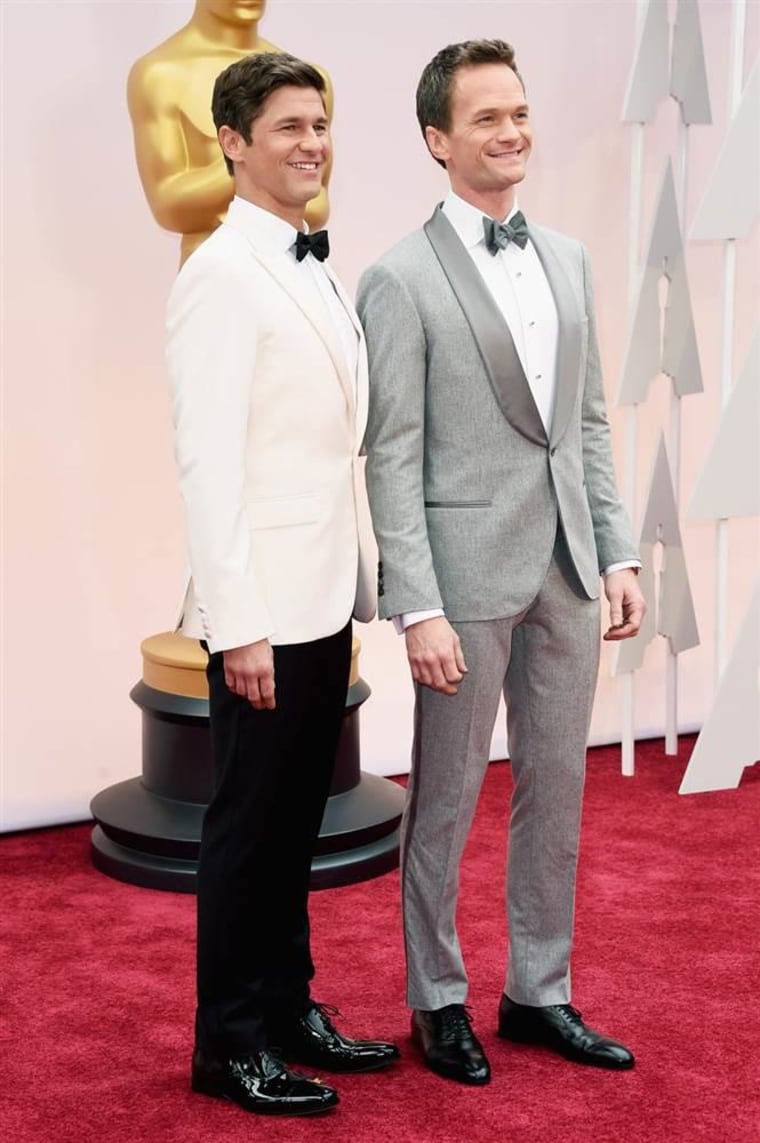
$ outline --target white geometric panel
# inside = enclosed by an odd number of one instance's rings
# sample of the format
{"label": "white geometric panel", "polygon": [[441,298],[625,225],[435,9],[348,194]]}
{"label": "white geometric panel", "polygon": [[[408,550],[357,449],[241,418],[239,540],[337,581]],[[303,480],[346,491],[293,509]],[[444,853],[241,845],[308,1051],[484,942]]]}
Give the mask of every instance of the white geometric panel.
{"label": "white geometric panel", "polygon": [[668,544],[664,549],[662,569],[660,575],[660,586],[657,628],[659,634],[669,638],[672,652],[677,655],[691,648],[698,646],[700,641],[693,601],[691,593],[683,548]]}
{"label": "white geometric panel", "polygon": [[680,102],[682,119],[685,124],[710,124],[712,120],[697,0],[678,0],[673,36],[670,87],[670,94]]}
{"label": "white geometric panel", "polygon": [[737,788],[744,769],[760,759],[760,606],[760,584],[759,580],[727,666],[722,676],[716,697],[693,751],[679,790],[681,794]]}
{"label": "white geometric panel", "polygon": [[630,329],[616,401],[617,405],[635,405],[646,400],[651,381],[665,368],[661,354],[661,312],[659,296],[659,281],[664,272],[671,279],[664,323],[667,340],[667,371],[674,380],[676,391],[681,395],[703,390],[684,259],[683,246],[672,167],[668,158],[661,182],[646,249],[645,266],[643,271],[632,325]]}
{"label": "white geometric panel", "polygon": [[623,122],[646,123],[653,121],[658,104],[669,95],[669,33],[667,0],[648,0],[645,13],[641,22],[622,112]]}
{"label": "white geometric panel", "polygon": [[647,609],[638,634],[634,637],[617,643],[612,666],[612,676],[616,677],[639,669],[643,664],[647,646],[657,636],[656,613],[656,594],[654,570],[654,544],[640,543],[639,548],[642,564],[639,576],[639,584],[647,604]]}
{"label": "white geometric panel", "polygon": [[678,517],[678,511],[664,437],[661,433],[654,466],[641,531],[641,542],[653,544],[660,540],[664,548],[663,563],[659,578],[658,633],[669,638],[674,655],[698,645],[699,639],[696,618],[685,559]]}
{"label": "white geometric panel", "polygon": [[682,541],[678,516],[678,509],[674,492],[664,436],[661,432],[655,457],[641,529],[641,541],[651,543],[659,541],[669,546],[682,546]]}
{"label": "white geometric panel", "polygon": [[668,296],[665,314],[663,340],[662,371],[673,379],[675,391],[680,396],[702,392],[703,384],[689,290],[685,260],[682,253],[680,256],[669,260],[668,272],[669,280]]}
{"label": "white geometric panel", "polygon": [[708,240],[740,238],[748,233],[760,209],[760,58],[755,65],[743,92],[740,104],[730,124],[717,161],[691,227],[690,236],[691,240]]}
{"label": "white geometric panel", "polygon": [[738,379],[731,393],[718,427],[716,435],[695,488],[688,512],[688,519],[723,519],[760,514],[760,327],[757,327]]}
{"label": "white geometric panel", "polygon": [[668,271],[670,263],[675,259],[682,256],[683,246],[671,159],[668,159],[662,178],[649,241],[646,261],[649,266]]}
{"label": "white geometric panel", "polygon": [[659,297],[659,283],[662,269],[645,265],[641,279],[635,313],[630,329],[621,376],[615,400],[616,406],[633,405],[645,402],[651,381],[660,373],[660,342],[661,315]]}

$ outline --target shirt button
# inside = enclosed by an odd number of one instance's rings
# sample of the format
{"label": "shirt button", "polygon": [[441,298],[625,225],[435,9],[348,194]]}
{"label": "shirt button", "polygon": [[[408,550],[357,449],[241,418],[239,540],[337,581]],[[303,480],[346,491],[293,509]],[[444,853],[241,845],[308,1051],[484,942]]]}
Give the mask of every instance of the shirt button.
{"label": "shirt button", "polygon": [[529,327],[532,328],[536,325],[535,321],[533,320],[529,322]]}
{"label": "shirt button", "polygon": [[517,277],[515,278],[520,278],[522,277],[522,273],[521,271],[517,271],[515,276]]}
{"label": "shirt button", "polygon": [[541,374],[537,374],[535,377],[536,380],[540,380],[542,379],[542,375]]}

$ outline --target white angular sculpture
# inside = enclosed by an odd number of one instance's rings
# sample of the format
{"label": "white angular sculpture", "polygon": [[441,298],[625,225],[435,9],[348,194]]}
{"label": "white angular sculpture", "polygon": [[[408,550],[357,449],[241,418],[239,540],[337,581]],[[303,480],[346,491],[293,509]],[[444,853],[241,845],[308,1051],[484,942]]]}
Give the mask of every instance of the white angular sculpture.
{"label": "white angular sculpture", "polygon": [[688,512],[688,519],[723,519],[760,514],[760,326],[755,332],[738,379],[732,391],[692,497]]}
{"label": "white angular sculpture", "polygon": [[758,685],[760,666],[760,585],[759,581],[720,683],[714,703],[696,743],[678,792],[684,794],[736,788],[740,782],[744,768],[760,760],[760,689]]}
{"label": "white angular sculpture", "polygon": [[[641,588],[649,605],[638,636],[619,645],[613,662],[612,675],[616,677],[638,669],[643,663],[647,645],[659,634],[669,638],[672,653],[678,654],[700,644],[693,601],[684,555],[676,501],[664,437],[661,433],[651,474],[639,539],[639,547],[643,566],[640,575]],[[662,544],[663,552],[662,566],[656,583],[654,572],[654,550],[658,543]]]}
{"label": "white angular sculpture", "polygon": [[693,240],[721,240],[742,238],[748,233],[760,209],[760,58],[755,64],[742,94],[741,102],[730,124],[717,161],[693,221],[689,237]]}
{"label": "white angular sculpture", "polygon": [[661,269],[645,265],[642,273],[634,316],[630,328],[624,359],[623,368],[615,400],[616,406],[635,405],[645,401],[652,380],[660,373],[661,314],[659,296],[659,284]]}
{"label": "white angular sculpture", "polygon": [[712,120],[698,7],[697,0],[678,0],[673,36],[670,85],[670,93],[680,103],[682,119],[685,124],[710,124]]}
{"label": "white angular sculpture", "polygon": [[647,250],[646,259],[648,265],[661,271],[667,271],[673,259],[682,255],[683,243],[671,160],[668,158],[662,177]]}
{"label": "white angular sculpture", "polygon": [[676,501],[664,437],[661,433],[655,460],[647,503],[641,529],[641,542],[653,544],[660,540],[664,549],[663,563],[659,578],[659,591],[657,632],[669,639],[673,653],[678,654],[700,644],[693,600],[684,555]]}
{"label": "white angular sculpture", "polygon": [[685,651],[697,646],[700,642],[694,606],[689,581],[685,555],[682,547],[671,544],[664,546],[662,569],[660,575],[660,590],[658,604],[657,629],[659,634],[668,638],[673,655],[679,655]]}
{"label": "white angular sculpture", "polygon": [[680,255],[668,260],[669,287],[664,322],[662,357],[662,371],[672,378],[675,392],[680,396],[702,392],[704,388],[684,255],[682,251]]}
{"label": "white angular sculpture", "polygon": [[669,33],[667,0],[648,0],[640,28],[623,106],[622,118],[623,122],[648,123],[653,120],[659,103],[669,95]]}
{"label": "white angular sculpture", "polygon": [[[649,239],[636,307],[624,358],[624,363],[616,399],[616,405],[630,405],[645,402],[651,381],[662,371],[673,379],[676,393],[680,396],[703,391],[703,384],[689,290],[672,167],[668,159],[661,184]],[[663,274],[668,278],[668,298],[663,317],[660,312],[659,281]],[[664,326],[661,348],[661,325]]]}

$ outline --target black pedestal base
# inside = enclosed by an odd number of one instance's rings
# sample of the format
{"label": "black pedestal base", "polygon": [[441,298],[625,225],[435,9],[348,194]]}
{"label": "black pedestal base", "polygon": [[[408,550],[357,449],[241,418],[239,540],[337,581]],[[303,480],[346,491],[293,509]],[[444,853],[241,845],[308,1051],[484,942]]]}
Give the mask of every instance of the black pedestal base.
{"label": "black pedestal base", "polygon": [[[130,695],[143,711],[143,775],[114,785],[96,795],[90,806],[96,825],[91,836],[91,857],[95,867],[116,879],[150,888],[194,893],[203,815],[214,785],[207,701],[165,693],[140,682]],[[399,829],[405,791],[390,780],[359,770],[359,708],[371,692],[361,678],[349,689],[331,788],[312,865],[311,886],[318,890],[369,879],[396,868],[399,858]]]}
{"label": "black pedestal base", "polygon": [[[107,834],[99,824],[92,832],[91,857],[96,868],[117,879],[144,887],[195,893],[197,861],[204,806],[186,803],[171,803],[148,792],[138,777],[107,788],[93,800],[92,810],[96,820],[107,822]],[[328,800],[311,874],[311,889],[329,888],[369,879],[394,869],[398,865],[399,833],[398,821],[403,804],[403,790],[392,781],[364,772],[358,787]]]}

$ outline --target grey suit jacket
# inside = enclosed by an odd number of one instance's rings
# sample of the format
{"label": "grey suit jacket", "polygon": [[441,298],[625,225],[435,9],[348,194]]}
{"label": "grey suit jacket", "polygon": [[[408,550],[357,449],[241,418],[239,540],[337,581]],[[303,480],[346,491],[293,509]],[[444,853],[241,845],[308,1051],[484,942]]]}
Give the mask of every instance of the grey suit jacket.
{"label": "grey suit jacket", "polygon": [[366,441],[368,491],[380,556],[380,617],[442,606],[450,620],[482,620],[515,615],[534,599],[547,572],[560,523],[581,586],[589,599],[599,596],[599,570],[613,563],[638,558],[626,514],[617,494],[595,330],[588,258],[581,243],[541,227],[530,226],[530,236],[552,287],[560,322],[557,393],[553,423],[548,439],[507,326],[466,249],[439,206],[425,227],[404,239],[361,277],[357,308],[366,332],[370,370],[370,401]]}

